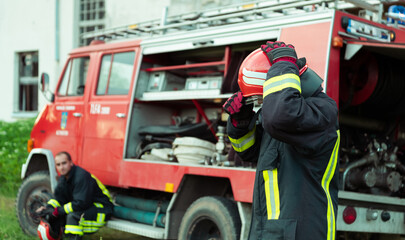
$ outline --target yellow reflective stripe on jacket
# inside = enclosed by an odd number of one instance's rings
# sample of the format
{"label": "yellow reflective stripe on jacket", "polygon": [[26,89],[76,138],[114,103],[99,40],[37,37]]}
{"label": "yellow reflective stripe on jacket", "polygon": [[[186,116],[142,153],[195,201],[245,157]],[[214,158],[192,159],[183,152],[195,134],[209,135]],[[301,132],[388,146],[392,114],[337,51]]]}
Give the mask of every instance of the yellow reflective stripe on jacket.
{"label": "yellow reflective stripe on jacket", "polygon": [[103,204],[95,202],[93,204],[98,208],[103,208]]}
{"label": "yellow reflective stripe on jacket", "polygon": [[253,145],[254,145],[255,141],[255,137],[256,125],[254,128],[245,135],[242,137],[238,139],[234,139],[230,137],[229,138],[233,147],[236,152],[242,152],[246,150]]}
{"label": "yellow reflective stripe on jacket", "polygon": [[336,167],[338,160],[338,154],[340,142],[340,132],[338,129],[337,134],[337,139],[333,150],[327,167],[322,179],[322,186],[326,194],[327,198],[328,205],[327,212],[327,226],[328,224],[327,240],[335,240],[335,230],[336,226],[335,217],[335,212],[329,190],[330,181],[331,181],[334,175],[336,168]]}
{"label": "yellow reflective stripe on jacket", "polygon": [[104,194],[108,197],[111,202],[112,202],[112,199],[107,188],[92,174],[91,173],[92,178],[94,178],[95,179],[97,183],[99,188],[102,190],[103,194]]}
{"label": "yellow reflective stripe on jacket", "polygon": [[83,228],[82,226],[72,225],[65,225],[65,234],[71,234],[78,235],[82,236],[83,234]]}
{"label": "yellow reflective stripe on jacket", "polygon": [[64,205],[64,210],[66,214],[68,214],[72,212],[73,212],[72,203],[70,202]]}
{"label": "yellow reflective stripe on jacket", "polygon": [[54,208],[59,207],[61,206],[58,201],[54,199],[50,199],[47,203],[48,204],[54,207]]}
{"label": "yellow reflective stripe on jacket", "polygon": [[107,216],[103,213],[98,213],[97,216],[97,222],[100,223],[105,223],[105,216]]}
{"label": "yellow reflective stripe on jacket", "polygon": [[285,74],[283,75],[278,76],[268,79],[263,85],[263,97],[265,97],[270,94],[276,92],[280,91],[286,88],[294,88],[298,90],[301,93],[300,77],[295,74]]}
{"label": "yellow reflective stripe on jacket", "polygon": [[264,170],[263,172],[264,184],[266,200],[266,203],[268,219],[278,219],[280,214],[280,200],[279,195],[278,178],[278,174],[277,169],[275,169],[268,171],[269,170]]}

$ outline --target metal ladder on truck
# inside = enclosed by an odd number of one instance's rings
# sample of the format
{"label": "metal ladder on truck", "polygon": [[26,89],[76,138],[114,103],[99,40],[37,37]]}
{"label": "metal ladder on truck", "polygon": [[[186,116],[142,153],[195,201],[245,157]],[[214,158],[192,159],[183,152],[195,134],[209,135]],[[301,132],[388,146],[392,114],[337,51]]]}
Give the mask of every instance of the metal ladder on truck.
{"label": "metal ladder on truck", "polygon": [[359,0],[346,0],[342,1],[334,0],[307,0],[303,1],[297,0],[271,0],[269,1],[258,1],[246,4],[237,4],[219,8],[199,11],[167,17],[167,7],[164,16],[160,19],[152,20],[115,28],[99,30],[82,34],[82,39],[87,40],[111,40],[127,38],[135,39],[144,38],[166,34],[178,33],[188,31],[235,24],[243,22],[266,19],[276,19],[281,16],[320,11],[328,9],[334,9],[341,10],[357,8],[370,16],[375,21],[382,22],[383,3],[389,2],[391,3],[399,1]]}

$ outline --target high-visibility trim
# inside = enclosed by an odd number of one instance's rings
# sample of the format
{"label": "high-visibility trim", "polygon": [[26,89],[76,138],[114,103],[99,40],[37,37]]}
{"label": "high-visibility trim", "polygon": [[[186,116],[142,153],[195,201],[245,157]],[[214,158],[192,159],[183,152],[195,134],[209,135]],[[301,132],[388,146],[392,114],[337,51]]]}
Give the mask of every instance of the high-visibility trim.
{"label": "high-visibility trim", "polygon": [[90,233],[94,233],[98,231],[100,229],[98,228],[93,226],[91,227],[83,227],[83,232],[87,234]]}
{"label": "high-visibility trim", "polygon": [[236,139],[229,137],[230,140],[233,147],[235,151],[240,152],[242,152],[246,150],[252,146],[255,142],[255,137],[256,125],[254,128],[245,135],[238,139]]}
{"label": "high-visibility trim", "polygon": [[243,81],[247,84],[261,86],[263,86],[264,82],[265,82],[267,73],[260,72],[250,71],[245,68],[244,67],[242,71],[243,73]]}
{"label": "high-visibility trim", "polygon": [[264,184],[266,200],[267,214],[269,220],[272,219],[278,219],[280,214],[280,199],[279,195],[278,178],[278,173],[277,169],[270,170],[272,171],[264,170],[263,172]]}
{"label": "high-visibility trim", "polygon": [[276,92],[280,91],[286,88],[294,88],[298,90],[301,94],[301,88],[300,79],[298,75],[294,74],[285,74],[283,75],[278,76],[268,79],[263,85],[263,97],[265,97],[270,94]]}
{"label": "high-visibility trim", "polygon": [[73,212],[72,203],[70,202],[64,205],[64,210],[66,214],[68,214],[72,212]]}
{"label": "high-visibility trim", "polygon": [[71,234],[78,235],[82,236],[83,234],[83,228],[82,226],[72,225],[65,225],[65,234]]}
{"label": "high-visibility trim", "polygon": [[112,199],[107,188],[92,174],[91,173],[92,178],[94,178],[95,179],[97,183],[99,188],[102,190],[103,194],[107,196],[112,203]]}
{"label": "high-visibility trim", "polygon": [[103,204],[95,202],[93,204],[98,208],[103,208]]}
{"label": "high-visibility trim", "polygon": [[97,216],[97,220],[95,221],[91,220],[87,220],[83,219],[80,221],[80,225],[83,226],[83,232],[86,233],[93,233],[97,231],[106,224],[105,219],[106,215],[103,213],[98,213]]}
{"label": "high-visibility trim", "polygon": [[97,222],[100,223],[105,223],[105,219],[106,215],[103,213],[98,213],[97,216]]}
{"label": "high-visibility trim", "polygon": [[105,225],[105,222],[100,222],[88,220],[82,220],[80,224],[84,227],[97,227],[99,228]]}
{"label": "high-visibility trim", "polygon": [[46,203],[48,204],[54,207],[54,208],[59,207],[61,206],[59,202],[55,199],[51,199]]}
{"label": "high-visibility trim", "polygon": [[255,78],[263,80],[266,80],[267,73],[263,72],[250,71],[245,68],[242,69],[243,76],[245,76],[249,78]]}
{"label": "high-visibility trim", "polygon": [[246,84],[261,86],[263,86],[263,85],[265,81],[265,79],[250,78],[245,76],[243,76],[243,79]]}
{"label": "high-visibility trim", "polygon": [[329,188],[330,182],[332,179],[334,175],[336,168],[338,160],[338,154],[340,143],[340,132],[338,129],[337,134],[337,139],[333,150],[327,167],[322,179],[322,187],[324,190],[326,194],[328,206],[327,211],[327,227],[328,225],[327,239],[325,240],[335,240],[335,231],[336,227],[335,216],[335,211],[330,194]]}

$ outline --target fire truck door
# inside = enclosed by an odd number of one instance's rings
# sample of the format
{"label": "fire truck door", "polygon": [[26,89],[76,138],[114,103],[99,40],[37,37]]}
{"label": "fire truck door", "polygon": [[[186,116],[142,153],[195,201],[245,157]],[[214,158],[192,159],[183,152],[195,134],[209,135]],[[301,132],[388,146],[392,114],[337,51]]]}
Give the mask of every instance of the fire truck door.
{"label": "fire truck door", "polygon": [[70,153],[74,162],[77,163],[81,154],[82,134],[81,128],[83,123],[84,115],[83,107],[84,105],[84,92],[86,85],[87,76],[90,60],[89,56],[70,58],[66,65],[61,82],[59,83],[57,92],[55,98],[54,110],[49,111],[54,113],[53,119],[56,121],[51,121],[48,127],[48,131],[53,131],[53,127],[55,130],[55,139],[49,139],[50,143],[56,148],[54,154],[60,151],[66,151]]}
{"label": "fire truck door", "polygon": [[104,183],[110,185],[117,185],[118,181],[119,165],[123,158],[123,152],[130,97],[131,88],[133,80],[135,52],[133,51],[107,54],[102,55],[100,60],[98,78],[90,97],[86,110],[88,116],[85,123],[82,165],[98,177]]}

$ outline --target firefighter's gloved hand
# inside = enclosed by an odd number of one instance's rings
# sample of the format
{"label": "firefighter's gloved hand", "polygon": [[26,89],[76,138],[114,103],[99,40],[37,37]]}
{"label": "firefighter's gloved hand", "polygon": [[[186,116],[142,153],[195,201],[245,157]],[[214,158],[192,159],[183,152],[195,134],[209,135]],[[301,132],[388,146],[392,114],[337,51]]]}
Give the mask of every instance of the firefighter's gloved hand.
{"label": "firefighter's gloved hand", "polygon": [[296,66],[297,56],[294,46],[290,44],[286,44],[283,42],[276,41],[276,42],[267,41],[266,45],[261,45],[261,48],[263,52],[265,52],[271,64],[273,64],[279,61],[288,61],[294,63]]}
{"label": "firefighter's gloved hand", "polygon": [[38,216],[49,219],[51,218],[55,218],[58,217],[53,214],[56,208],[54,208],[48,205],[46,208],[36,214],[38,214]]}
{"label": "firefighter's gloved hand", "polygon": [[243,95],[241,91],[237,91],[239,92],[234,93],[225,103],[222,108],[230,115],[233,126],[240,128],[244,128],[248,126],[254,114],[253,109],[253,104],[246,104],[246,99],[248,98],[243,97]]}
{"label": "firefighter's gloved hand", "polygon": [[296,64],[300,70],[300,75],[302,74],[301,71],[306,64],[306,59],[304,56],[303,58],[299,58],[296,62]]}
{"label": "firefighter's gloved hand", "polygon": [[55,208],[53,212],[52,211],[52,215],[56,218],[57,218],[59,214],[58,209],[59,208]]}

